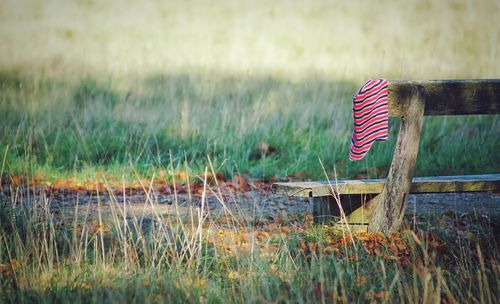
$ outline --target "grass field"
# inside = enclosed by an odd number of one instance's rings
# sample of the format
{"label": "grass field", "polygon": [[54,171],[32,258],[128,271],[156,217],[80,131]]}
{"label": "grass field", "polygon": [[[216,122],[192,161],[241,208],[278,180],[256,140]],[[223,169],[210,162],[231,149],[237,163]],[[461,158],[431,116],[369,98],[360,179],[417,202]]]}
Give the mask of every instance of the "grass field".
{"label": "grass field", "polygon": [[[351,97],[367,78],[414,79],[500,78],[500,3],[496,1],[381,1],[376,4],[366,1],[30,1],[0,1],[0,185],[53,184],[61,180],[136,180],[158,177],[171,181],[187,172],[191,177],[203,173],[209,163],[227,179],[237,175],[260,180],[332,178],[385,177],[389,168],[399,122],[391,119],[389,143],[376,143],[363,162],[349,162],[348,155],[352,126]],[[29,188],[20,188],[20,196],[0,194],[0,302],[90,302],[94,301],[197,302],[406,302],[495,303],[498,299],[498,218],[482,219],[480,215],[451,215],[444,218],[408,219],[404,232],[387,239],[377,235],[344,235],[326,227],[314,227],[305,216],[260,226],[235,219],[159,219],[176,232],[175,240],[155,239],[125,227],[121,221],[94,224],[60,221],[43,208],[46,202],[29,200]],[[426,117],[415,175],[444,175],[500,172],[500,120],[499,116]]]}
{"label": "grass field", "polygon": [[[153,77],[133,87],[126,93],[113,88],[112,84],[101,84],[93,80],[85,79],[74,84],[52,81],[36,82],[22,78],[2,78],[2,110],[0,119],[2,142],[1,155],[6,157],[6,168],[8,172],[51,180],[62,177],[89,177],[103,171],[107,175],[129,175],[131,166],[147,177],[168,167],[171,156],[177,171],[185,171],[185,162],[194,173],[201,173],[207,164],[207,154],[214,161],[214,165],[228,177],[238,173],[255,178],[268,179],[275,177],[325,178],[318,159],[322,160],[332,174],[335,165],[339,177],[347,178],[357,176],[384,177],[387,173],[398,128],[395,120],[391,126],[391,142],[376,145],[365,161],[354,163],[347,161],[352,125],[350,97],[355,87],[352,83],[328,81],[317,79],[296,83],[270,78],[243,78],[218,77],[210,75],[161,76]],[[498,173],[499,156],[500,120],[495,117],[438,117],[426,119],[417,168],[417,175],[479,173]]]}

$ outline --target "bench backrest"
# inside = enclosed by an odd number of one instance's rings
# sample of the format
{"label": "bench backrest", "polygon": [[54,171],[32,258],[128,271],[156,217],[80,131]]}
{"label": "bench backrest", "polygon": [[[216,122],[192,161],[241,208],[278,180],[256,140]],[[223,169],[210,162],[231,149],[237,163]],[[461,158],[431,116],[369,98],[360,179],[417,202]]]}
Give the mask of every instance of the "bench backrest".
{"label": "bench backrest", "polygon": [[484,80],[447,80],[425,81],[392,81],[389,85],[389,112],[390,116],[405,116],[406,103],[411,100],[413,95],[420,93],[420,98],[425,104],[424,115],[428,116],[433,115],[461,115],[484,114],[500,114],[500,79],[486,79]]}

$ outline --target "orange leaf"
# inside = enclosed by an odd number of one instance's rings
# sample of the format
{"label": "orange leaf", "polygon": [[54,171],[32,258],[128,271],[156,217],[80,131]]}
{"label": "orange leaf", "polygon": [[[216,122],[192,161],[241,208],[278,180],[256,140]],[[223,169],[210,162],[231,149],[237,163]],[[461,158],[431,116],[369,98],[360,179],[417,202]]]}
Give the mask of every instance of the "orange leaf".
{"label": "orange leaf", "polygon": [[21,176],[16,175],[12,175],[11,177],[10,175],[10,182],[15,186],[21,186],[23,184],[24,180],[25,179]]}
{"label": "orange leaf", "polygon": [[249,191],[249,186],[248,182],[243,176],[239,175],[235,175],[233,178],[233,187],[234,185],[235,189],[240,190],[245,192]]}
{"label": "orange leaf", "polygon": [[189,176],[189,174],[188,173],[184,171],[182,171],[175,173],[174,176],[176,180],[181,181],[187,181]]}
{"label": "orange leaf", "polygon": [[364,286],[367,281],[367,278],[364,276],[359,276],[356,278],[356,282],[358,286]]}

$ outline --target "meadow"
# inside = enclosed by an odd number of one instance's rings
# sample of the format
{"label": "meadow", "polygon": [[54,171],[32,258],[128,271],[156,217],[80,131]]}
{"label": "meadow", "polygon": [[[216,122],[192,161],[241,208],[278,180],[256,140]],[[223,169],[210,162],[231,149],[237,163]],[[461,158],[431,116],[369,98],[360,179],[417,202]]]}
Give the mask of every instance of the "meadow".
{"label": "meadow", "polygon": [[[498,297],[498,217],[452,213],[446,216],[409,217],[401,234],[388,237],[364,234],[346,235],[330,227],[314,227],[307,215],[271,221],[264,225],[231,217],[217,218],[156,215],[155,223],[168,223],[168,232],[144,232],[137,217],[99,222],[60,218],[47,209],[51,199],[42,195],[34,199],[31,194],[65,180],[83,183],[116,180],[132,184],[160,177],[169,183],[187,174],[199,182],[207,167],[226,181],[238,176],[261,181],[385,177],[390,165],[399,122],[391,119],[389,143],[376,143],[364,161],[350,163],[348,156],[352,127],[351,96],[367,78],[426,79],[499,78],[500,4],[496,1],[382,1],[374,7],[369,1],[183,1],[25,1],[1,1],[0,7],[0,302],[140,302],[448,302],[495,303]],[[491,173],[500,172],[500,119],[494,115],[458,117],[425,117],[416,170],[416,176]],[[146,193],[145,203],[156,204]],[[109,184],[103,191],[115,192]],[[118,215],[124,207],[115,206]]]}

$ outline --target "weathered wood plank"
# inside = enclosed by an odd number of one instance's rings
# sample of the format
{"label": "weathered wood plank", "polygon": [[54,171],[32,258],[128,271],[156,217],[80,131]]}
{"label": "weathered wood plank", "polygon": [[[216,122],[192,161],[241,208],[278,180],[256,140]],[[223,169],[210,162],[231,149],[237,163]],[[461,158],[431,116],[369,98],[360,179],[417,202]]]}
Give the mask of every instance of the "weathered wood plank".
{"label": "weathered wood plank", "polygon": [[418,87],[420,94],[420,98],[424,101],[425,105],[424,115],[447,115],[500,114],[500,79],[483,79],[479,80],[446,80],[424,81],[391,81],[389,85],[389,112],[391,116],[404,116],[407,105]]}
{"label": "weathered wood plank", "polygon": [[[377,194],[382,192],[386,179],[368,179],[366,180],[349,180],[310,182],[300,182],[276,183],[271,186],[274,193],[290,196],[303,197],[315,197],[330,196],[333,188],[337,194]],[[483,175],[449,176],[423,177],[413,177],[410,193],[437,193],[460,192],[495,191],[500,191],[500,174],[487,174]],[[328,184],[331,183],[332,187]]]}
{"label": "weathered wood plank", "polygon": [[381,194],[376,197],[373,201],[372,213],[368,229],[373,232],[380,231],[385,234],[389,234],[397,231],[402,223],[408,197],[412,184],[413,173],[418,153],[420,139],[423,123],[425,104],[421,96],[421,88],[417,87],[413,89],[414,93],[410,96],[404,116],[401,119],[400,127],[393,158],[385,185]]}
{"label": "weathered wood plank", "polygon": [[300,182],[276,183],[272,184],[272,191],[277,194],[300,197],[316,197],[329,196],[334,192],[341,194],[352,194],[375,193],[380,193],[382,190],[386,179],[371,179],[369,180],[340,180],[336,181]]}

